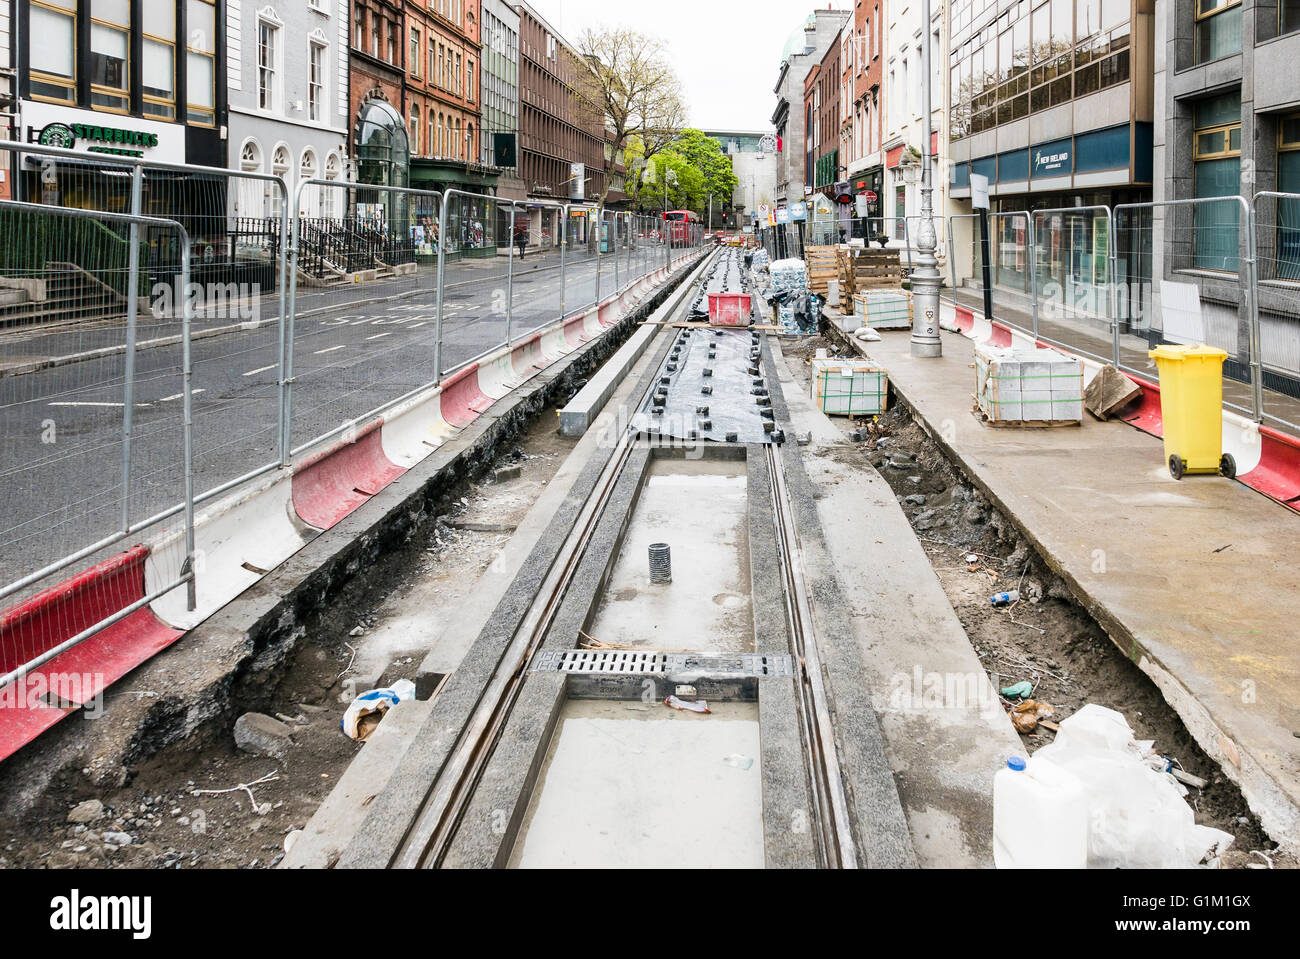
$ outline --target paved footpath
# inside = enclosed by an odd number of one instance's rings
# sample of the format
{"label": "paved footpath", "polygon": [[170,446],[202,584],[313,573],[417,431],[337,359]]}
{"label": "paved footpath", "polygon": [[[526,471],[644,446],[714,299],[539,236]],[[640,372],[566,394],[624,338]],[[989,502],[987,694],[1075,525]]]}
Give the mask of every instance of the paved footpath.
{"label": "paved footpath", "polygon": [[1239,483],[1210,475],[1174,481],[1166,469],[1161,440],[1119,422],[1101,423],[1086,416],[1081,428],[1023,430],[986,428],[971,413],[974,402],[973,342],[959,335],[944,333],[942,359],[918,360],[910,356],[909,333],[899,331],[855,347],[887,368],[893,388],[982,491],[1020,528],[1119,647],[1154,681],[1203,749],[1235,780],[1271,838],[1300,850],[1300,606],[1294,551],[1300,521],[1295,513]]}

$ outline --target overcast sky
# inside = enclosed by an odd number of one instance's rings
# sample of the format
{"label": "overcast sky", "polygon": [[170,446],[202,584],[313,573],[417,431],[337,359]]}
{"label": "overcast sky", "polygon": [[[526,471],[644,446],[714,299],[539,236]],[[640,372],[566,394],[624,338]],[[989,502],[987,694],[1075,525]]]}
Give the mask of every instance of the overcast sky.
{"label": "overcast sky", "polygon": [[734,130],[770,130],[775,101],[773,93],[782,50],[789,35],[800,26],[814,7],[850,9],[850,0],[825,0],[806,4],[789,0],[528,0],[566,39],[574,43],[587,25],[622,26],[663,39],[680,77],[691,112],[691,123],[695,127]]}

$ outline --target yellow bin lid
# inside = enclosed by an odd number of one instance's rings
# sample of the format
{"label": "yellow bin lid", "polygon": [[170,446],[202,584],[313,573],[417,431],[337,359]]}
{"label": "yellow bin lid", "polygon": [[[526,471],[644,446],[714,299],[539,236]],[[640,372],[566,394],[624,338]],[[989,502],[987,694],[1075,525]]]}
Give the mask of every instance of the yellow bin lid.
{"label": "yellow bin lid", "polygon": [[1176,361],[1183,361],[1188,359],[1221,360],[1226,360],[1228,354],[1224,350],[1203,344],[1195,345],[1161,345],[1149,351],[1149,357],[1157,360]]}

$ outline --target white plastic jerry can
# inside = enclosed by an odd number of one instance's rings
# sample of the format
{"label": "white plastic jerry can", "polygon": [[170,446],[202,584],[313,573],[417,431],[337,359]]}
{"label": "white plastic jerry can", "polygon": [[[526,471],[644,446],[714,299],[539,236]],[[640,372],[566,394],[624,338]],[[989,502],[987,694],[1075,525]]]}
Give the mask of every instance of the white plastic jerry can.
{"label": "white plastic jerry can", "polygon": [[1009,759],[1005,768],[994,776],[994,860],[997,868],[1086,868],[1089,830],[1089,811],[1083,784],[1075,774],[1047,760],[1025,759],[1017,756]]}

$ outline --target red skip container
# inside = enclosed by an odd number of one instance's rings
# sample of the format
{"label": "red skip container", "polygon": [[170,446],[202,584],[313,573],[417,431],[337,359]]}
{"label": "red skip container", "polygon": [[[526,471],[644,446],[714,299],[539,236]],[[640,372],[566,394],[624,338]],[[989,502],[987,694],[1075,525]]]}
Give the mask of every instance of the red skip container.
{"label": "red skip container", "polygon": [[749,326],[752,303],[750,293],[708,293],[709,323],[713,326]]}

